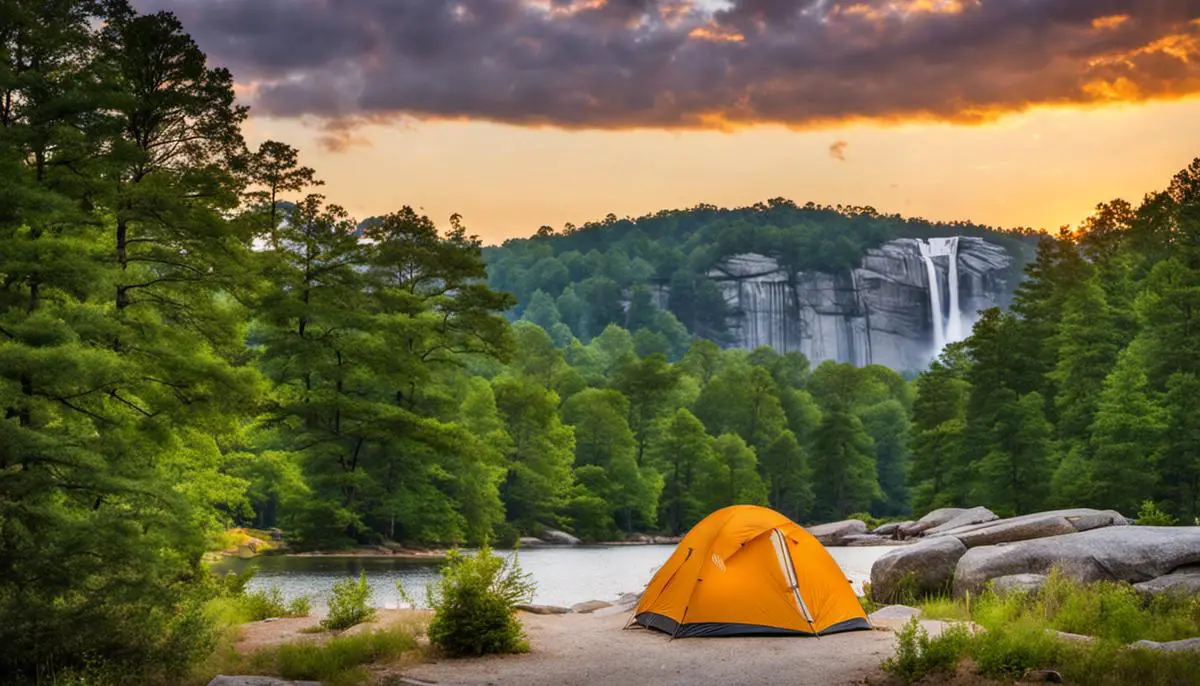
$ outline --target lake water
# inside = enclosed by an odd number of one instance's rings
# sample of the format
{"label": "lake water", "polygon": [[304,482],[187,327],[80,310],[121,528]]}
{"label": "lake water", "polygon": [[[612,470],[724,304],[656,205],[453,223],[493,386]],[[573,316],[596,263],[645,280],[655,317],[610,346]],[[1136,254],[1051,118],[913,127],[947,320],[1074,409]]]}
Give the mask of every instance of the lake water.
{"label": "lake water", "polygon": [[[277,585],[287,600],[305,594],[311,599],[315,614],[324,614],[330,589],[335,582],[365,572],[372,589],[371,605],[381,608],[406,607],[395,586],[399,581],[419,606],[424,604],[425,586],[438,577],[439,561],[416,561],[391,558],[263,556],[247,560],[229,558],[212,565],[217,572],[240,571],[248,567],[254,567],[257,573],[248,586],[252,590]],[[639,592],[673,551],[674,545],[636,545],[632,546],[588,546],[524,549],[518,554],[521,568],[530,573],[536,585],[534,603],[565,606],[593,599],[610,600],[625,592]],[[871,564],[890,548],[884,547],[829,548],[829,550],[857,591],[862,593],[862,584],[869,579]],[[497,551],[510,556],[512,551]]]}

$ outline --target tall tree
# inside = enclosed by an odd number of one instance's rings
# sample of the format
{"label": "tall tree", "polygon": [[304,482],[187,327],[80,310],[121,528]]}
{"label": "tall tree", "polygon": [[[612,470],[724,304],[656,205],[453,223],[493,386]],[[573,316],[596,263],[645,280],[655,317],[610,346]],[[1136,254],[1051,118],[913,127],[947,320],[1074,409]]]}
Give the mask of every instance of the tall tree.
{"label": "tall tree", "polygon": [[662,440],[655,445],[650,456],[651,462],[664,479],[664,486],[660,503],[660,520],[666,529],[677,536],[706,514],[696,492],[697,481],[700,474],[712,471],[716,460],[710,438],[705,432],[703,424],[685,409],[679,409],[665,429]]}
{"label": "tall tree", "polygon": [[786,430],[762,452],[759,461],[765,471],[769,485],[769,502],[772,507],[795,521],[806,519],[814,503],[814,494],[811,483],[813,476],[808,457],[806,453],[790,430]]}

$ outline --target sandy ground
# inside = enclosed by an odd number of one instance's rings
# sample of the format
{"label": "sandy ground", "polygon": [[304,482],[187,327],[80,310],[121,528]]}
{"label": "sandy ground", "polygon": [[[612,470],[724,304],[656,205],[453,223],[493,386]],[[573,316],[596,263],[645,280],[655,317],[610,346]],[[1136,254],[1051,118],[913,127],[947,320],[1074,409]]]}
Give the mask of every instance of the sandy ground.
{"label": "sandy ground", "polygon": [[894,634],[890,630],[856,631],[817,638],[773,637],[671,639],[663,633],[638,628],[623,630],[628,614],[588,615],[576,614],[543,616],[520,613],[533,648],[530,654],[467,660],[443,660],[404,669],[405,684],[432,683],[448,686],[520,684],[524,686],[561,686],[579,684],[653,684],[657,686],[769,684],[812,684],[835,686],[865,683],[868,677],[881,678],[880,663],[893,652]]}

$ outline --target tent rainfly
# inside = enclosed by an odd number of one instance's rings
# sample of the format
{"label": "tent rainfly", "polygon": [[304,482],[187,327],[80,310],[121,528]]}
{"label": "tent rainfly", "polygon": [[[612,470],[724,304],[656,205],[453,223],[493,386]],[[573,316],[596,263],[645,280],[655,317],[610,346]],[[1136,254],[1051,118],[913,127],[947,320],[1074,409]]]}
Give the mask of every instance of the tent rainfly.
{"label": "tent rainfly", "polygon": [[634,612],[633,622],[678,637],[770,635],[808,636],[871,628],[864,611],[843,572],[824,547],[812,535],[780,513],[758,506],[738,505],[715,511],[692,528],[651,580]]}

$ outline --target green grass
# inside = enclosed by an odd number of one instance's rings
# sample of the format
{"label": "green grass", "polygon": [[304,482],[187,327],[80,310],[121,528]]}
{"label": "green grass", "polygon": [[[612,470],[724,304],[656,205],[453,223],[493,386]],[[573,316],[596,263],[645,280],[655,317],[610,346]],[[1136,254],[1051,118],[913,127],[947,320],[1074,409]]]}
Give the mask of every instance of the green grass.
{"label": "green grass", "polygon": [[944,597],[927,599],[921,605],[925,618],[955,620],[971,619],[991,631],[1025,622],[1060,631],[1097,637],[1124,643],[1140,640],[1169,641],[1200,636],[1200,596],[1162,594],[1148,604],[1129,584],[1105,581],[1083,586],[1057,572],[1052,572],[1042,589],[1035,593],[1018,593],[997,594],[987,590],[979,597],[953,600]]}
{"label": "green grass", "polygon": [[1030,669],[1050,669],[1060,673],[1066,683],[1102,686],[1124,686],[1128,684],[1184,686],[1200,685],[1200,670],[1196,670],[1196,655],[1187,651],[1171,653],[1129,648],[1115,641],[1102,639],[1089,643],[1080,643],[1059,638],[1047,631],[1045,626],[1028,620],[997,629],[973,634],[962,627],[954,627],[935,637],[929,637],[914,619],[898,633],[897,654],[883,664],[884,671],[910,684],[932,674],[953,672],[961,660],[969,657],[980,675],[1001,680],[1019,679]]}
{"label": "green grass", "polygon": [[[977,634],[955,628],[931,639],[913,620],[897,634],[897,655],[884,664],[885,671],[905,681],[915,681],[930,673],[953,671],[961,659],[970,658],[981,675],[1000,679],[1018,678],[1030,669],[1054,669],[1069,683],[1109,685],[1126,684],[1200,684],[1195,653],[1168,653],[1128,648],[1127,644],[1144,639],[1163,642],[1200,636],[1200,596],[1167,595],[1147,603],[1129,584],[1109,582],[1081,585],[1054,571],[1040,591],[1028,593],[997,594],[989,590],[977,597],[953,600],[946,598],[927,599],[921,606],[926,618],[963,621],[969,619],[984,628]],[[1057,637],[1052,630],[1096,637],[1092,642],[1082,643]]]}
{"label": "green grass", "polygon": [[424,632],[424,627],[414,622],[352,635],[335,636],[323,643],[305,641],[287,644],[245,655],[236,652],[231,641],[223,643],[221,648],[197,670],[196,677],[189,684],[202,685],[218,673],[278,676],[285,679],[318,681],[325,686],[355,686],[370,681],[370,668],[391,665],[403,659],[419,659],[423,654],[417,638]]}

